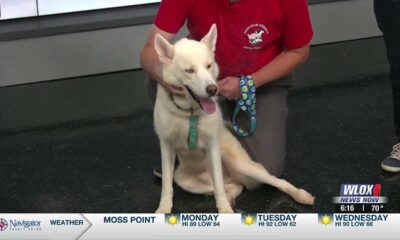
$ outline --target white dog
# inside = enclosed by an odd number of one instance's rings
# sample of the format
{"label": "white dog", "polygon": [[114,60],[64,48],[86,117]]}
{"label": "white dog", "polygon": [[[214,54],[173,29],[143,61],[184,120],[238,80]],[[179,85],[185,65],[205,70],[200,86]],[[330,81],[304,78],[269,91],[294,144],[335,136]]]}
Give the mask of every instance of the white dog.
{"label": "white dog", "polygon": [[[205,194],[214,193],[219,213],[233,213],[231,204],[242,191],[244,186],[248,188],[253,188],[261,183],[269,184],[276,187],[291,196],[297,201],[304,204],[314,204],[314,197],[306,191],[295,187],[286,181],[273,176],[260,164],[251,160],[249,156],[238,141],[224,125],[221,112],[214,98],[217,93],[216,79],[218,74],[218,69],[214,56],[217,34],[217,26],[213,25],[208,33],[200,42],[184,38],[172,45],[160,35],[155,35],[155,49],[158,54],[163,66],[163,77],[166,83],[184,88],[186,94],[184,98],[173,96],[162,87],[158,87],[157,95],[154,112],[155,129],[158,135],[160,142],[162,162],[162,189],[160,203],[156,213],[170,213],[173,205],[173,180],[181,187],[187,191],[198,194]],[[195,134],[195,147],[189,147],[189,128],[197,130]],[[193,117],[198,118],[198,123],[191,127]],[[174,172],[176,155],[180,163]]]}

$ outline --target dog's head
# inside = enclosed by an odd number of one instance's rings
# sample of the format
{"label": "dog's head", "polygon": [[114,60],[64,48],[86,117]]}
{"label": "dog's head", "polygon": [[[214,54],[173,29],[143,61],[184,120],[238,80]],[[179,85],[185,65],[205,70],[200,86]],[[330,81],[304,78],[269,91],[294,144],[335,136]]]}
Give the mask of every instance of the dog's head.
{"label": "dog's head", "polygon": [[217,29],[214,23],[210,30],[200,41],[190,40],[186,38],[180,40],[172,45],[159,34],[155,35],[155,49],[163,65],[163,78],[166,83],[182,87],[186,90],[186,98],[195,100],[205,112],[210,114],[216,111],[216,103],[213,97],[217,95],[218,90],[216,82],[218,74],[218,67],[214,59],[214,54],[217,35]]}

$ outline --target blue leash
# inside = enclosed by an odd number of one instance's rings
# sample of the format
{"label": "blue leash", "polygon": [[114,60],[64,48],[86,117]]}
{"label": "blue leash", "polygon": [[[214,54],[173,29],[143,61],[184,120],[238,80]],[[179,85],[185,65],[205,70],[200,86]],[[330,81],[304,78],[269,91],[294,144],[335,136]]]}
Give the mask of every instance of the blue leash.
{"label": "blue leash", "polygon": [[[246,137],[251,135],[255,131],[256,125],[256,89],[255,84],[253,78],[249,75],[245,76],[241,74],[240,79],[241,98],[237,100],[232,119],[232,123],[234,131],[240,136]],[[250,117],[250,131],[243,130],[238,126],[236,122],[236,118],[240,111],[241,110],[248,113]]]}

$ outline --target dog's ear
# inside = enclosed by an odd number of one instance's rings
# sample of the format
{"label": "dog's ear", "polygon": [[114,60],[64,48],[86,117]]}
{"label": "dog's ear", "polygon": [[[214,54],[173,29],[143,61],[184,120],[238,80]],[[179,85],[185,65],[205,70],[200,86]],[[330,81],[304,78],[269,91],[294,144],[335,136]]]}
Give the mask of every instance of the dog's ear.
{"label": "dog's ear", "polygon": [[202,43],[206,44],[209,49],[214,53],[215,52],[217,36],[217,28],[215,22],[211,27],[209,31],[201,40]]}
{"label": "dog's ear", "polygon": [[163,62],[167,63],[171,62],[174,55],[174,47],[166,40],[159,34],[157,34],[155,35],[154,46],[156,51],[159,56],[159,59]]}

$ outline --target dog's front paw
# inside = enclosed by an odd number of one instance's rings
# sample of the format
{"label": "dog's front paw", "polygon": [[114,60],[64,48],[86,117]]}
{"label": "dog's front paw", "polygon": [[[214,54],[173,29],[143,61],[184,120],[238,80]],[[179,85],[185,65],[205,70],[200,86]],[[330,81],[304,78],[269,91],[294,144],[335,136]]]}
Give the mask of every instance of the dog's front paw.
{"label": "dog's front paw", "polygon": [[294,194],[294,198],[297,202],[308,205],[314,205],[315,197],[313,196],[309,193],[303,189],[298,189],[295,195]]}
{"label": "dog's front paw", "polygon": [[171,213],[172,207],[160,207],[154,212],[157,213]]}
{"label": "dog's front paw", "polygon": [[172,204],[162,203],[161,203],[155,213],[171,213],[172,209]]}
{"label": "dog's front paw", "polygon": [[232,208],[232,207],[228,204],[223,206],[217,207],[218,208],[218,212],[221,213],[234,213],[233,209]]}

